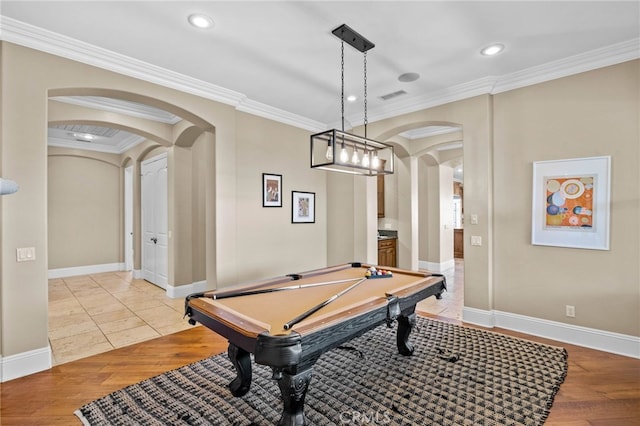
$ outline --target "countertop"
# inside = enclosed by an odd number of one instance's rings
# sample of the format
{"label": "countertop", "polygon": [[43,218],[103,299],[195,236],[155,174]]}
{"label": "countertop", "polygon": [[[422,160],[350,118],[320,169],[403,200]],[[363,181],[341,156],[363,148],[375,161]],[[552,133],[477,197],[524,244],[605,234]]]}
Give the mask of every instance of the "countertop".
{"label": "countertop", "polygon": [[379,241],[382,240],[397,239],[397,231],[395,230],[378,230],[378,237],[377,237]]}

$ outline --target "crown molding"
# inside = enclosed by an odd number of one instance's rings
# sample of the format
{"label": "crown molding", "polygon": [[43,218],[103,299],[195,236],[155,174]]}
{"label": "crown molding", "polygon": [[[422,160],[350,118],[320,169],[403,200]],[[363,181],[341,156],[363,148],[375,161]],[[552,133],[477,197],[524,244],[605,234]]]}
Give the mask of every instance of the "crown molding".
{"label": "crown molding", "polygon": [[105,49],[53,32],[4,16],[0,16],[0,36],[2,40],[76,61],[125,75],[229,105],[246,112],[302,128],[316,130],[325,128],[324,124],[272,107],[249,100],[244,94],[206,82]]}
{"label": "crown molding", "polygon": [[[490,93],[496,83],[496,77],[492,76],[488,76],[483,78],[444,89],[405,99],[404,101],[395,102],[388,106],[384,106],[370,111],[369,117],[369,121],[376,121],[422,110],[473,97]],[[352,123],[362,124],[362,120],[352,116]]]}
{"label": "crown molding", "polygon": [[491,94],[495,94],[536,84],[609,66],[640,58],[640,37],[630,40],[554,61],[502,76],[498,78]]}
{"label": "crown molding", "polygon": [[[590,51],[512,73],[499,76],[488,76],[480,79],[441,90],[427,93],[385,106],[370,110],[369,117],[369,122],[377,121],[481,95],[488,94],[497,94],[508,91],[617,64],[640,58],[640,37],[630,40]],[[351,116],[350,121],[356,125],[363,125],[362,117]]]}
{"label": "crown molding", "polygon": [[[101,68],[233,106],[238,110],[311,131],[320,131],[330,127],[326,124],[255,101],[248,99],[246,95],[132,58],[104,49],[4,16],[0,16],[0,36],[3,40]],[[489,76],[473,81],[417,96],[370,110],[369,122],[377,121],[485,94],[495,94],[640,58],[640,37],[630,40],[501,76]],[[362,117],[349,117],[349,121],[355,125],[362,125]]]}
{"label": "crown molding", "polygon": [[295,114],[246,98],[236,107],[237,110],[266,118],[314,132],[319,132],[327,129],[328,127],[323,123]]}

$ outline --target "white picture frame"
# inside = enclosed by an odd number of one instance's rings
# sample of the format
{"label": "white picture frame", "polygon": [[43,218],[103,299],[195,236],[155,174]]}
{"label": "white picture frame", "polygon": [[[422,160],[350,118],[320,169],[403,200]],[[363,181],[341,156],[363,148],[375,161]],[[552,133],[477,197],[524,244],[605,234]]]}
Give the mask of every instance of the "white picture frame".
{"label": "white picture frame", "polygon": [[538,245],[599,250],[609,250],[610,236],[610,200],[611,156],[606,156],[543,161],[533,162],[532,226],[531,231],[531,244]]}

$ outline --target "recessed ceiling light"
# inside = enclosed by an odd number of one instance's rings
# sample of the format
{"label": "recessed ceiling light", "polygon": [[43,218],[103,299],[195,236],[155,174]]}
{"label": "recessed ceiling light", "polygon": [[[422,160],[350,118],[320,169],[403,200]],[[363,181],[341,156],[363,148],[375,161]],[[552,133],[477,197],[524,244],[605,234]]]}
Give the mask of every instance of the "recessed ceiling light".
{"label": "recessed ceiling light", "polygon": [[482,49],[480,53],[485,56],[493,56],[498,54],[503,51],[505,47],[503,44],[497,43],[488,46]]}
{"label": "recessed ceiling light", "polygon": [[357,100],[357,96],[355,95],[350,95],[346,97],[347,101],[352,102],[356,101]]}
{"label": "recessed ceiling light", "polygon": [[421,77],[418,73],[408,72],[410,73],[405,73],[400,75],[397,79],[401,82],[411,82],[415,81]]}
{"label": "recessed ceiling light", "polygon": [[72,133],[72,136],[75,138],[84,140],[89,141],[95,139],[95,136],[91,134],[85,133]]}
{"label": "recessed ceiling light", "polygon": [[192,26],[203,29],[209,28],[213,26],[213,20],[209,17],[205,15],[201,14],[193,14],[188,17],[189,22]]}

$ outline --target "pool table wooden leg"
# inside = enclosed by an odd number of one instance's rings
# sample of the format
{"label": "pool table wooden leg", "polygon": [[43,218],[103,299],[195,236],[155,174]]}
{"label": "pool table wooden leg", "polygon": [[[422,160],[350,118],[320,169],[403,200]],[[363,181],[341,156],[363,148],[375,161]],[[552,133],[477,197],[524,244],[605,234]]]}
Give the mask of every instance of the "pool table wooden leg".
{"label": "pool table wooden leg", "polygon": [[400,354],[407,356],[412,355],[414,351],[414,347],[408,341],[410,333],[415,325],[416,321],[416,316],[415,311],[407,315],[403,314],[397,318],[398,323],[397,336],[397,346]]}
{"label": "pool table wooden leg", "polygon": [[289,374],[286,370],[281,372],[274,372],[274,377],[277,377],[278,385],[280,389],[284,404],[284,408],[282,416],[278,424],[280,426],[301,426],[307,424],[304,414],[304,403],[306,394],[312,375],[312,367],[307,369],[296,374]]}
{"label": "pool table wooden leg", "polygon": [[228,349],[228,355],[237,373],[236,379],[229,383],[229,387],[233,396],[237,397],[245,395],[249,391],[252,379],[252,371],[250,353],[230,343]]}

